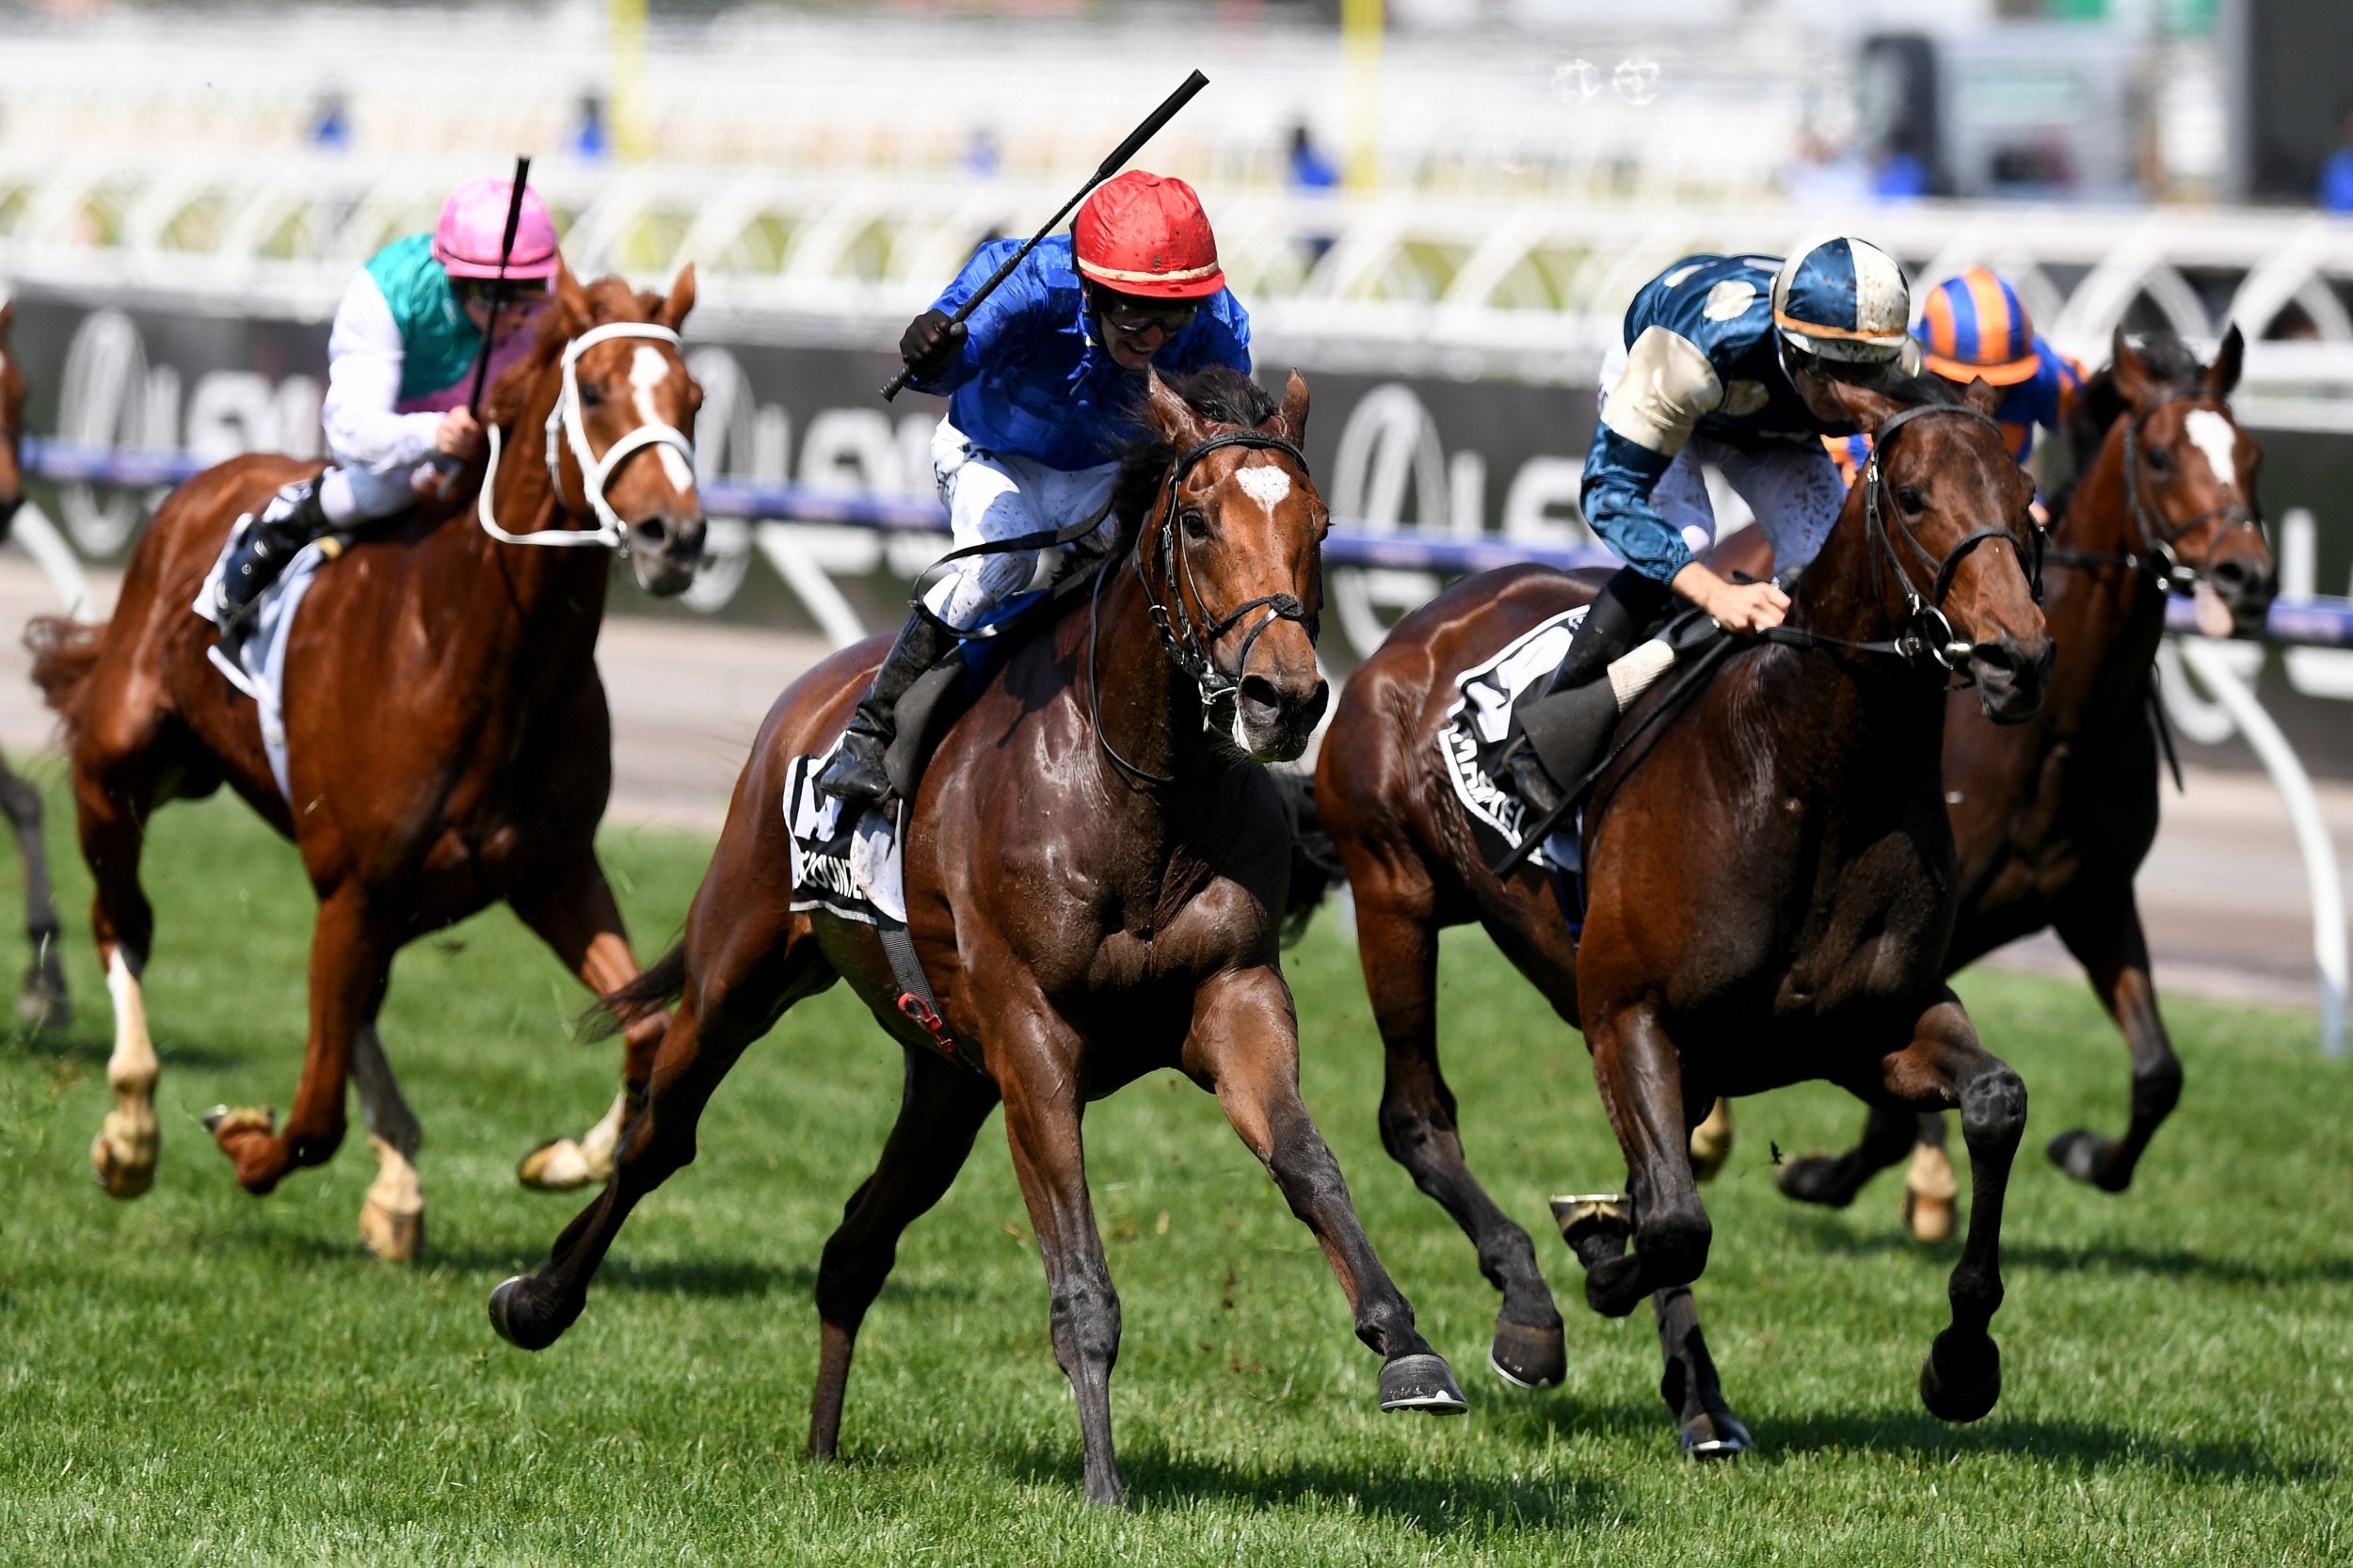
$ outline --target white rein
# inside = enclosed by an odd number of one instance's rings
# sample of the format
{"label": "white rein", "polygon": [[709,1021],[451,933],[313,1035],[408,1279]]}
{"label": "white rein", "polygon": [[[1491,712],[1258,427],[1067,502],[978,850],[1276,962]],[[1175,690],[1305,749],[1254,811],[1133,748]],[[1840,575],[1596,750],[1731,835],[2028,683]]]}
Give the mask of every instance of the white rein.
{"label": "white rein", "polygon": [[595,529],[544,529],[519,535],[500,528],[493,516],[493,495],[501,453],[501,429],[489,427],[488,468],[478,495],[477,517],[484,531],[504,543],[555,547],[598,546],[617,549],[626,543],[627,527],[606,499],[603,490],[615,468],[629,456],[651,444],[677,451],[692,472],[696,455],[691,440],[670,424],[644,422],[619,439],[600,457],[591,446],[583,421],[576,374],[577,360],[588,349],[602,343],[626,338],[646,339],[679,347],[680,336],[673,328],[650,323],[620,322],[598,326],[568,342],[561,358],[561,392],[545,423],[545,459],[557,506],[563,504],[559,431],[580,469],[584,494],[600,523]]}

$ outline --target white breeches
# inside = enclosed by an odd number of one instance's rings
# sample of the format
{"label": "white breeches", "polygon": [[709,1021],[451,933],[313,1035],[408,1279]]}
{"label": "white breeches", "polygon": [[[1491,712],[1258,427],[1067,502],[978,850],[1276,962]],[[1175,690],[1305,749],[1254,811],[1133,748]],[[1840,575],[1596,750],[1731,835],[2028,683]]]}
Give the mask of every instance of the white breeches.
{"label": "white breeches", "polygon": [[[1117,463],[1069,472],[1050,469],[1030,459],[980,452],[945,418],[932,439],[932,459],[941,500],[948,509],[956,548],[1061,529],[1105,510],[1118,471]],[[981,623],[990,609],[1031,587],[1040,574],[1040,551],[983,554],[955,564],[925,594],[926,606],[949,624],[967,631]],[[1048,561],[1049,572],[1059,562]]]}

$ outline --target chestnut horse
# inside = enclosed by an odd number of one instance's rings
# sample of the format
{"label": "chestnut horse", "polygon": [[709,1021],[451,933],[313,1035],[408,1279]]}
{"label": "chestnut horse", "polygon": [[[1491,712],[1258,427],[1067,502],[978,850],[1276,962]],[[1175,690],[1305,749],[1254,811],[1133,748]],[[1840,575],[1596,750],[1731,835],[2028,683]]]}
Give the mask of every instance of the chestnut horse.
{"label": "chestnut horse", "polygon": [[1006,1132],[1049,1283],[1051,1343],[1078,1400],[1087,1497],[1113,1504],[1125,1496],[1112,1445],[1109,1389],[1121,1320],[1084,1178],[1083,1105],[1156,1068],[1176,1067],[1210,1092],[1323,1249],[1353,1310],[1357,1336],[1382,1355],[1383,1407],[1462,1410],[1461,1395],[1362,1231],[1340,1172],[1298,1095],[1296,1021],[1277,947],[1288,877],[1289,817],[1261,762],[1301,754],[1327,702],[1313,647],[1326,514],[1299,453],[1308,392],[1294,375],[1280,407],[1244,376],[1210,370],[1175,389],[1153,377],[1148,409],[1156,436],[1125,461],[1112,507],[1121,533],[1087,600],[1022,644],[931,759],[911,806],[903,877],[913,940],[966,1065],[947,1060],[898,1009],[901,993],[873,928],[795,908],[783,795],[789,763],[833,742],[886,649],[879,638],[836,655],[784,691],[762,727],[680,947],[614,1000],[624,1017],[683,997],[655,1059],[648,1101],[625,1128],[613,1181],[560,1236],[540,1271],[499,1286],[488,1310],[499,1334],[524,1349],[551,1345],[582,1313],[590,1281],[633,1206],[694,1156],[696,1118],[736,1057],[796,1001],[845,978],[907,1053],[902,1108],[879,1159],[824,1250],[816,1289],[822,1350],[808,1448],[816,1459],[834,1455],[856,1336],[892,1267],[900,1235],[946,1192],[990,1109],[1002,1100]]}
{"label": "chestnut horse", "polygon": [[[168,799],[203,797],[225,782],[296,845],[321,905],[310,962],[310,1034],[300,1081],[282,1132],[266,1111],[216,1112],[207,1122],[248,1191],[267,1193],[289,1171],[328,1160],[344,1135],[346,1078],[357,1077],[381,1172],[361,1216],[362,1235],[381,1256],[407,1256],[421,1240],[423,1204],[412,1161],[421,1134],[392,1079],[375,1026],[393,956],[403,945],[504,899],[597,992],[610,991],[638,972],[592,843],[612,776],[608,714],[593,655],[616,546],[625,545],[641,587],[665,595],[688,585],[705,534],[686,443],[698,399],[675,332],[694,302],[691,266],[664,298],[608,278],[585,288],[562,273],[530,354],[493,389],[485,422],[520,434],[496,473],[354,543],[312,582],[293,634],[283,702],[293,807],[273,780],[253,700],[235,691],[206,659],[215,630],[189,610],[234,520],[317,465],[274,456],[245,456],[202,472],[168,497],[135,551],[113,620],[102,626],[35,622],[36,676],[67,729],[83,852],[96,881],[92,925],[117,1013],[108,1080],[119,1100],[91,1149],[98,1179],[119,1198],[145,1192],[156,1162],[155,1060],[140,992],[154,923],[137,874],[147,818]],[[660,1021],[632,1033],[640,1083]],[[520,540],[593,548],[524,548],[490,536],[492,526]],[[565,428],[542,463],[540,430]]]}
{"label": "chestnut horse", "polygon": [[1317,764],[1316,802],[1353,891],[1362,964],[1387,1058],[1380,1122],[1385,1146],[1467,1232],[1502,1300],[1490,1361],[1512,1383],[1539,1386],[1565,1375],[1562,1325],[1526,1234],[1507,1219],[1468,1170],[1437,1053],[1435,968],[1440,929],[1476,920],[1589,1044],[1603,1101],[1628,1161],[1634,1255],[1625,1256],[1624,1199],[1602,1202],[1597,1224],[1564,1230],[1586,1268],[1589,1304],[1615,1317],[1651,1295],[1667,1366],[1662,1390],[1689,1454],[1723,1456],[1753,1446],[1721,1394],[1689,1288],[1704,1269],[1710,1237],[1686,1140],[1716,1096],[1826,1079],[1876,1104],[1962,1108],[1977,1189],[1971,1233],[1950,1285],[1953,1316],[1920,1374],[1923,1401],[1946,1420],[1981,1417],[1999,1396],[1998,1353],[1987,1329],[2001,1298],[1998,1252],[2002,1194],[2026,1108],[2019,1077],[1983,1048],[1941,968],[1958,890],[1938,773],[1947,667],[1965,667],[1989,716],[2015,722],[2037,705],[2051,648],[2024,568],[2032,489],[1988,415],[1997,394],[1979,384],[1963,399],[1926,378],[1889,395],[1842,385],[1833,393],[1859,426],[1882,434],[1874,479],[1851,492],[1826,543],[1797,585],[1788,627],[1728,656],[1682,708],[1661,712],[1671,683],[1644,697],[1584,809],[1585,917],[1580,943],[1549,875],[1525,866],[1499,879],[1445,776],[1439,744],[1460,676],[1529,630],[1590,598],[1590,586],[1550,569],[1519,567],[1464,580],[1403,620],[1349,682]]}
{"label": "chestnut horse", "polygon": [[[42,829],[42,807],[39,790],[17,775],[0,758],[0,804],[17,838],[25,870],[26,925],[30,955],[17,1000],[18,1016],[29,1026],[62,1025],[71,1014],[58,946],[60,924],[54,905]],[[25,499],[20,451],[27,383],[8,352],[8,341],[14,315],[14,300],[0,300],[0,541],[5,541],[11,521]]]}
{"label": "chestnut horse", "polygon": [[[2053,926],[2125,1035],[2131,1057],[2130,1125],[2121,1141],[2077,1128],[2054,1136],[2047,1153],[2068,1174],[2112,1192],[2124,1191],[2154,1132],[2178,1100],[2183,1076],[2159,1013],[2133,884],[2159,824],[2160,752],[2153,723],[2154,666],[2169,589],[2204,584],[2241,636],[2261,632],[2277,582],[2261,522],[2255,484],[2262,448],[2233,421],[2227,401],[2239,377],[2243,342],[2233,327],[2209,367],[2174,338],[2154,338],[2138,349],[2118,332],[2111,365],[2089,383],[2072,428],[2080,477],[2051,533],[2044,613],[2060,651],[2042,712],[2028,724],[1997,728],[1955,696],[1945,735],[1945,781],[1961,872],[1961,906],[1946,962],[1948,973],[2019,937]],[[1777,1177],[1788,1194],[1843,1208],[1867,1179],[1919,1145],[1904,1208],[1915,1234],[1923,1234],[1922,1205],[1951,1187],[1943,1168],[1944,1117],[1874,1109],[1859,1145],[1842,1156],[1809,1156],[1783,1164]],[[1757,574],[1769,570],[1769,552],[1751,551]]]}

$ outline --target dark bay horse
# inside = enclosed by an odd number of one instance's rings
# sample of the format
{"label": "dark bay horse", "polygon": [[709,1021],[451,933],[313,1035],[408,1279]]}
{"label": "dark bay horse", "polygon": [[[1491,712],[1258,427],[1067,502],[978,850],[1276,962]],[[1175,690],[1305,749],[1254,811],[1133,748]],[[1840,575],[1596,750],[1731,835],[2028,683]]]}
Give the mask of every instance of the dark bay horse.
{"label": "dark bay horse", "polygon": [[[1589,1044],[1603,1102],[1628,1160],[1634,1255],[1609,1224],[1573,1237],[1594,1309],[1620,1316],[1651,1295],[1667,1366],[1662,1390],[1689,1453],[1737,1453],[1753,1442],[1720,1392],[1689,1288],[1703,1270],[1711,1235],[1688,1151],[1688,1135],[1716,1096],[1817,1079],[1837,1082],[1874,1104],[1961,1108],[1977,1189],[1971,1233],[1950,1287],[1953,1314],[1920,1374],[1923,1401],[1946,1420],[1981,1417],[1999,1397],[1999,1356],[1987,1329],[1999,1302],[2000,1201],[2026,1108],[2019,1077],[1983,1048],[1941,968],[1959,887],[1938,776],[1948,665],[1966,668],[1990,716],[2015,721],[2039,702],[2050,645],[2023,568],[2032,488],[2004,447],[1982,383],[1964,399],[1925,379],[1890,397],[1843,386],[1834,394],[1860,427],[1882,433],[1876,481],[1851,493],[1821,552],[1795,588],[1788,638],[1732,652],[1696,695],[1604,771],[1583,818],[1586,914],[1580,944],[1548,875],[1525,865],[1499,880],[1445,775],[1439,743],[1460,676],[1531,628],[1590,598],[1591,585],[1545,568],[1514,568],[1465,580],[1405,619],[1350,681],[1318,760],[1315,800],[1353,889],[1361,959],[1387,1060],[1380,1123],[1385,1145],[1467,1233],[1503,1299],[1490,1359],[1509,1381],[1534,1386],[1565,1375],[1562,1324],[1527,1237],[1470,1174],[1437,1053],[1435,968],[1440,929],[1476,920]],[[1874,652],[1908,632],[1928,632],[1934,660]],[[1663,680],[1627,724],[1669,695]]]}
{"label": "dark bay horse", "polygon": [[[91,1151],[98,1178],[117,1197],[135,1197],[151,1184],[158,1141],[152,1096],[157,1069],[140,993],[154,922],[137,874],[147,818],[168,799],[202,797],[226,783],[296,844],[321,904],[310,963],[310,1033],[301,1079],[282,1132],[266,1111],[218,1112],[208,1123],[247,1190],[265,1193],[294,1168],[325,1162],[344,1136],[346,1079],[357,1077],[381,1172],[361,1216],[362,1235],[381,1256],[408,1256],[422,1238],[423,1201],[412,1161],[421,1135],[392,1080],[375,1024],[394,954],[403,945],[504,899],[600,995],[638,972],[592,843],[612,776],[608,714],[593,655],[616,545],[625,547],[642,587],[671,594],[689,583],[705,533],[686,445],[698,398],[675,333],[694,302],[691,266],[664,298],[608,278],[585,288],[563,273],[528,356],[495,387],[485,420],[517,433],[479,507],[480,475],[454,497],[357,541],[314,579],[294,629],[283,704],[293,807],[274,782],[253,700],[234,691],[205,657],[215,632],[189,609],[234,520],[314,466],[269,455],[242,457],[206,471],[168,497],[133,554],[115,617],[103,626],[35,622],[36,675],[69,738],[83,853],[96,881],[93,929],[116,1009],[116,1043],[107,1076],[118,1100]],[[661,1024],[650,1018],[632,1033],[630,1050],[648,1058]],[[492,525],[519,537],[593,548],[530,548],[491,538]],[[567,432],[542,463],[540,433],[552,420]]]}
{"label": "dark bay horse", "polygon": [[[2242,636],[2261,631],[2277,584],[2274,564],[2261,527],[2256,481],[2262,448],[2233,420],[2227,401],[2239,377],[2243,343],[2233,327],[2209,367],[2176,339],[2157,337],[2137,347],[2118,333],[2111,364],[2089,383],[2072,428],[2080,477],[2051,531],[2044,613],[2059,651],[2042,712],[2025,725],[1993,726],[1957,695],[1948,718],[1943,767],[1961,870],[1961,908],[1945,967],[1954,971],[2012,940],[2051,926],[2079,962],[2131,1048],[2130,1125],[2121,1141],[2077,1128],[2054,1136],[2047,1153],[2066,1172],[2109,1192],[2123,1192],[2156,1129],[2179,1099],[2183,1074],[2159,1013],[2133,883],[2158,828],[2162,760],[2153,723],[2154,666],[2169,590],[2203,583]],[[1944,1119],[1874,1108],[1860,1144],[1847,1154],[1791,1160],[1777,1174],[1785,1192],[1806,1201],[1844,1206],[1869,1177],[1920,1146],[1913,1168],[1932,1180],[1943,1159]],[[1920,1207],[1908,1190],[1906,1214],[1920,1234]],[[1769,557],[1749,563],[1761,576]]]}
{"label": "dark bay horse", "polygon": [[1298,1095],[1294,1005],[1278,964],[1289,842],[1289,816],[1260,762],[1300,755],[1326,704],[1313,646],[1327,515],[1297,449],[1307,413],[1307,388],[1294,376],[1280,407],[1244,377],[1212,370],[1175,389],[1154,377],[1148,409],[1158,438],[1128,456],[1112,501],[1121,532],[1089,599],[1023,643],[929,761],[913,804],[904,870],[908,922],[948,1028],[975,1066],[950,1062],[909,1022],[873,928],[796,909],[782,798],[789,762],[833,741],[886,649],[879,638],[836,655],[784,691],[762,728],[680,946],[615,1000],[624,1017],[682,999],[655,1059],[647,1104],[627,1123],[612,1183],[560,1236],[540,1271],[502,1284],[488,1308],[499,1334],[524,1349],[551,1345],[582,1313],[592,1276],[636,1203],[693,1157],[700,1110],[741,1052],[796,1001],[845,978],[907,1053],[902,1107],[877,1163],[824,1248],[816,1288],[822,1352],[808,1447],[817,1459],[834,1455],[856,1334],[893,1265],[899,1236],[945,1192],[999,1101],[1049,1284],[1051,1341],[1079,1404],[1087,1497],[1112,1504],[1125,1496],[1112,1445],[1109,1388],[1122,1321],[1084,1179],[1083,1106],[1155,1068],[1176,1067],[1210,1092],[1323,1249],[1353,1310],[1357,1336],[1381,1355],[1384,1408],[1463,1409],[1461,1394],[1363,1234],[1339,1170]]}
{"label": "dark bay horse", "polygon": [[[27,969],[19,990],[17,1009],[21,1020],[35,1027],[63,1025],[71,1012],[58,946],[60,926],[53,901],[42,828],[42,807],[39,790],[18,776],[0,758],[0,811],[6,814],[16,836],[25,869],[26,928],[30,952]],[[8,337],[14,315],[14,300],[0,300],[0,542],[25,498],[20,448],[28,384],[8,353]]]}

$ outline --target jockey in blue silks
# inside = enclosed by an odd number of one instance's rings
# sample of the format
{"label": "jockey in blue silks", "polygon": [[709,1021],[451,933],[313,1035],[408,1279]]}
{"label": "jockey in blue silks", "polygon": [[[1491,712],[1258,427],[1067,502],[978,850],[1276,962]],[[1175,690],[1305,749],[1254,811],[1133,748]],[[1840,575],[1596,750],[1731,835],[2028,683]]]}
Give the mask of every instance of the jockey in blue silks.
{"label": "jockey in blue silks", "polygon": [[1733,631],[1757,632],[1782,621],[1790,602],[1778,583],[1731,584],[1704,564],[1716,532],[1702,465],[1714,464],[1756,514],[1785,577],[1804,568],[1823,545],[1847,490],[1821,439],[1848,428],[1824,382],[1876,382],[1918,370],[1918,349],[1909,333],[1909,289],[1898,264],[1867,242],[1841,235],[1809,246],[1787,257],[1694,255],[1673,264],[1639,291],[1602,368],[1600,418],[1587,459],[1581,499],[1587,521],[1626,564],[1599,593],[1548,687],[1518,706],[1523,731],[1500,760],[1524,798],[1543,812],[1577,776],[1559,777],[1563,762],[1596,749],[1617,715],[1602,678],[1678,595]]}
{"label": "jockey in blue silks", "polygon": [[[1090,195],[1067,235],[1049,236],[961,324],[949,319],[1019,246],[1014,239],[985,243],[901,340],[913,388],[951,399],[931,444],[934,471],[957,548],[1061,530],[1107,514],[1122,446],[1141,436],[1146,370],[1183,375],[1217,365],[1249,372],[1249,317],[1225,286],[1210,227],[1191,186],[1178,180],[1130,170]],[[955,646],[955,632],[978,630],[1000,604],[1032,585],[1038,551],[978,553],[954,564],[923,600],[934,616],[910,616],[817,784],[841,800],[881,803],[892,790],[884,766],[898,701],[918,676]]]}

